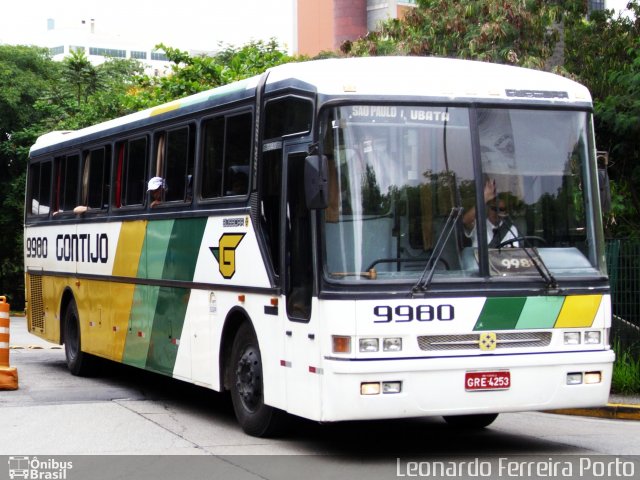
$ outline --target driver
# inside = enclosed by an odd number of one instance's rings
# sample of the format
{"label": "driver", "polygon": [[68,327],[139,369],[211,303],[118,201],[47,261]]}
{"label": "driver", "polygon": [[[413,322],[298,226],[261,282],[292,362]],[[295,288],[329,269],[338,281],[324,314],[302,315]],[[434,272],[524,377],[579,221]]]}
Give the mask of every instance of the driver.
{"label": "driver", "polygon": [[[502,243],[506,241],[511,240],[519,236],[517,229],[513,224],[509,216],[504,199],[500,195],[496,195],[496,191],[495,180],[487,180],[484,189],[484,197],[487,215],[486,222],[487,241],[490,248],[496,248]],[[475,207],[472,207],[464,213],[463,220],[465,234],[468,238],[472,238],[472,247],[478,247],[476,231],[476,216]],[[506,246],[515,247],[519,247],[519,242],[515,241]]]}

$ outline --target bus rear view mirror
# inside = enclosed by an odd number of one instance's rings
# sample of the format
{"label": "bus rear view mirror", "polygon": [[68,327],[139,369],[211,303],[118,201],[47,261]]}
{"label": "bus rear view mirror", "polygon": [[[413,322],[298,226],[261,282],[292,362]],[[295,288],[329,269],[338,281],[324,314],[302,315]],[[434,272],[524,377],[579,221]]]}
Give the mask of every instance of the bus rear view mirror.
{"label": "bus rear view mirror", "polygon": [[305,186],[305,197],[307,208],[312,210],[317,209],[326,209],[328,205],[328,178],[327,180],[328,164],[327,157],[322,155],[310,155],[305,158],[304,180]]}

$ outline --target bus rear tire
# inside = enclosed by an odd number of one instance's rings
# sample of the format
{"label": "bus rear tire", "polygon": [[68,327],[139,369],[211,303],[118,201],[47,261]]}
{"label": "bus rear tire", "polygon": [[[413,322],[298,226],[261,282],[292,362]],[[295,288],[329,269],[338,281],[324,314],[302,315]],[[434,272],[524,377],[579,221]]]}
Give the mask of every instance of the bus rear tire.
{"label": "bus rear tire", "polygon": [[68,369],[74,376],[92,376],[95,372],[95,358],[81,350],[81,334],[78,310],[74,299],[72,299],[67,306],[63,318],[63,336],[65,347],[65,355]]}
{"label": "bus rear tire", "polygon": [[244,432],[254,437],[273,437],[283,432],[286,414],[282,411],[264,404],[263,373],[261,356],[257,340],[252,328],[249,323],[245,321],[240,327],[234,339],[231,354],[230,370],[229,374],[231,397],[235,415]]}
{"label": "bus rear tire", "polygon": [[455,428],[472,429],[481,429],[489,426],[498,416],[497,412],[493,414],[478,414],[454,416],[445,416],[443,417],[447,424]]}

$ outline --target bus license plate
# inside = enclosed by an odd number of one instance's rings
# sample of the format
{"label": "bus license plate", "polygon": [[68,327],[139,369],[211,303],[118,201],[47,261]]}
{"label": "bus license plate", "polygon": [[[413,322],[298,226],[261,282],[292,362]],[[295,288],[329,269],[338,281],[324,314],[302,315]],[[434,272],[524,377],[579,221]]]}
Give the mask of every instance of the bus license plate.
{"label": "bus license plate", "polygon": [[472,371],[465,374],[465,390],[470,391],[501,390],[506,390],[510,388],[510,371]]}

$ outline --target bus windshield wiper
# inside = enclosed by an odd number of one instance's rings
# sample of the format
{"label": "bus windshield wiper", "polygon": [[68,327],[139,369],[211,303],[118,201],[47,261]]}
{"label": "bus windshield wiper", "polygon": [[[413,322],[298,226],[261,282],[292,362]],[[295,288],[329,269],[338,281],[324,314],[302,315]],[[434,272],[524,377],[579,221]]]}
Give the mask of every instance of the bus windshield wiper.
{"label": "bus windshield wiper", "polygon": [[[558,286],[557,281],[542,259],[537,249],[532,246],[528,248],[526,244],[528,240],[527,235],[522,237],[522,249],[546,283],[546,287],[548,291],[558,291]],[[517,238],[517,236],[511,227],[509,227],[509,231],[514,238]]]}
{"label": "bus windshield wiper", "polygon": [[424,294],[428,288],[435,272],[436,266],[444,250],[444,248],[462,213],[463,207],[453,207],[438,238],[432,253],[427,262],[420,278],[412,288],[411,291],[412,295],[417,295]]}

